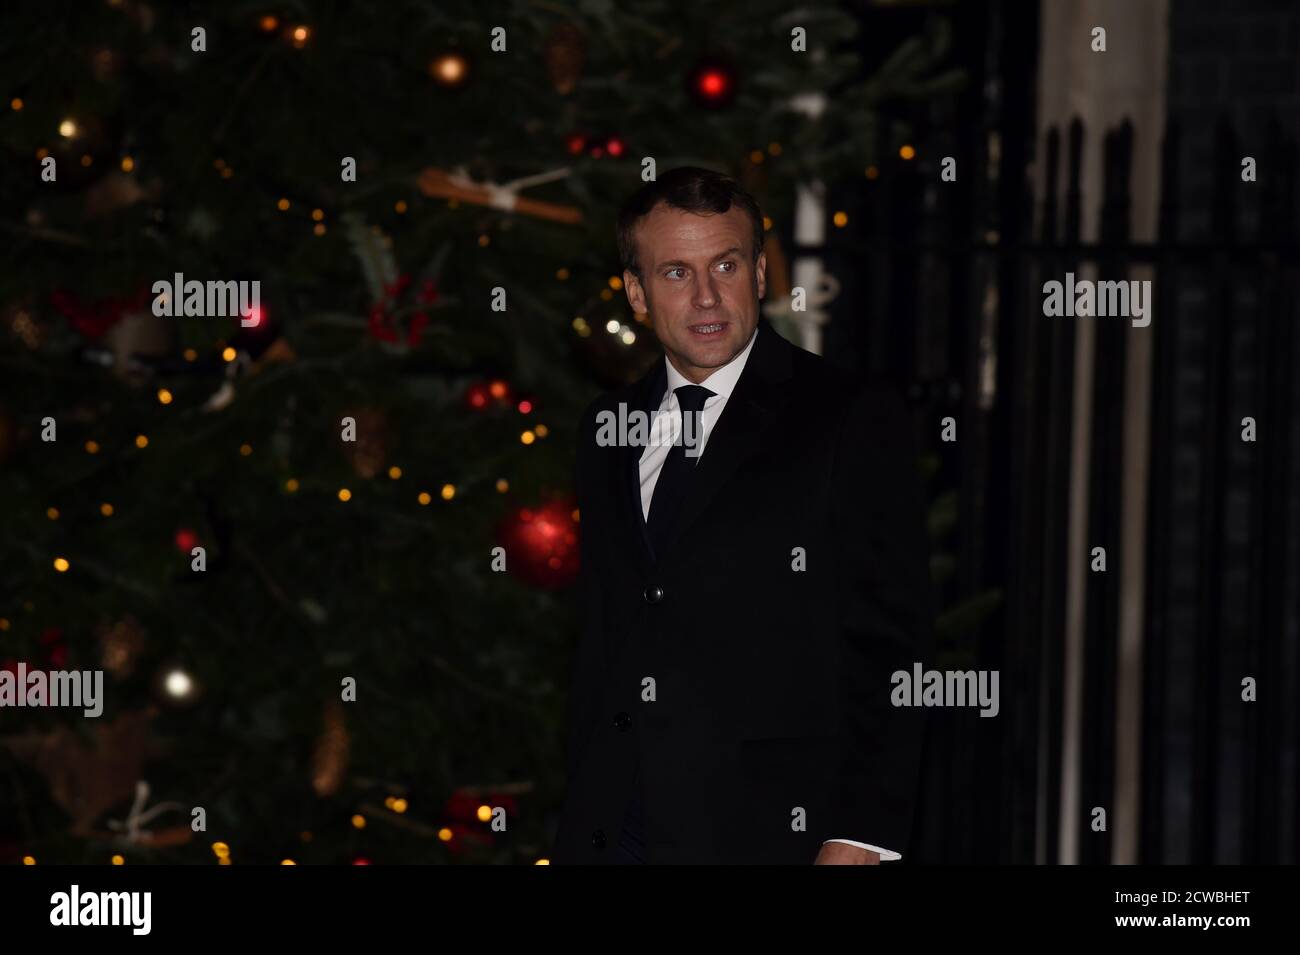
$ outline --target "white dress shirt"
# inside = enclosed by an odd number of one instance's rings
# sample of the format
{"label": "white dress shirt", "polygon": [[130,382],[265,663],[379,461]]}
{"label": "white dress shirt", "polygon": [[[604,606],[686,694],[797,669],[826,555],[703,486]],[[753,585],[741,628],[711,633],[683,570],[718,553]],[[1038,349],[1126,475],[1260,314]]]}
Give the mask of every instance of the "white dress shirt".
{"label": "white dress shirt", "polygon": [[[674,389],[693,383],[686,379],[665,356],[667,383],[664,396],[652,423],[647,446],[640,459],[640,486],[643,514],[647,520],[655,486],[667,456],[682,430],[682,415]],[[700,415],[699,434],[694,436],[701,456],[706,448],[708,437],[719,418],[742,373],[757,336],[757,327],[743,350],[727,364],[717,369],[699,384],[713,392],[705,401]],[[825,842],[842,842],[878,853],[882,862],[900,859],[901,853],[873,845],[846,839],[830,839]]]}

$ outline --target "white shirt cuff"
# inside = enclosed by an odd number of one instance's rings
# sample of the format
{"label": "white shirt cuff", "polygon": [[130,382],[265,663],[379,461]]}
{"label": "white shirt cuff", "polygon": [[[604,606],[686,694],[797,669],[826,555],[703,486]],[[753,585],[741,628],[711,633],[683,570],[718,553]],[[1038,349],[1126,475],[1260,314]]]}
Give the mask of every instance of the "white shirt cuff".
{"label": "white shirt cuff", "polygon": [[881,862],[890,861],[901,859],[900,853],[873,845],[845,839],[827,839],[823,844],[827,842],[840,842],[856,846],[860,848],[875,852],[879,854]]}

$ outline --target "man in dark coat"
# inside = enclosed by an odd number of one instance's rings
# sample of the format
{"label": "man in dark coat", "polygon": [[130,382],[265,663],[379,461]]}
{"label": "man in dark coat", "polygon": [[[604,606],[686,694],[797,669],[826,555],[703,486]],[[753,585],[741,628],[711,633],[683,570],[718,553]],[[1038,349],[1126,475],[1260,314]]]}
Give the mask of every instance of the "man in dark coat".
{"label": "man in dark coat", "polygon": [[911,834],[926,710],[891,703],[891,675],[928,661],[932,624],[927,545],[919,498],[915,455],[902,402],[889,388],[858,383],[821,358],[787,342],[759,317],[766,267],[758,205],[732,179],[687,166],[649,183],[626,203],[618,223],[626,294],[663,346],[665,357],[639,382],[593,401],[580,423],[576,477],[581,527],[581,635],[574,665],[567,739],[567,787],[552,859],[554,863],[873,863],[901,858]]}

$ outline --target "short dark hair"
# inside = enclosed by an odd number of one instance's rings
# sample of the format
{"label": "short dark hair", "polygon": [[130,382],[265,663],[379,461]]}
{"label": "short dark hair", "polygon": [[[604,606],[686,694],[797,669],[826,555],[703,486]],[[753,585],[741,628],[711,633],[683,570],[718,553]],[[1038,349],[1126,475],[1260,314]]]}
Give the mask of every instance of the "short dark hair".
{"label": "short dark hair", "polygon": [[700,167],[685,166],[675,168],[643,186],[624,203],[619,212],[616,227],[617,244],[623,268],[644,280],[637,254],[635,230],[637,222],[661,202],[675,209],[698,214],[727,213],[734,204],[747,213],[752,223],[753,258],[756,262],[763,247],[763,217],[756,200],[733,179],[720,173]]}

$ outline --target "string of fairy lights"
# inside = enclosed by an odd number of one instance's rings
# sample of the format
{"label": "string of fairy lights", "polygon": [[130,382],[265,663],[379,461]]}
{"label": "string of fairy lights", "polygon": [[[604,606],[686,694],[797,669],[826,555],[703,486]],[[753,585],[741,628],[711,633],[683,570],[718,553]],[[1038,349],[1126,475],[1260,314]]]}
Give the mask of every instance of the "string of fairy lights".
{"label": "string of fairy lights", "polygon": [[[509,400],[509,386],[502,380],[498,379],[472,386],[467,390],[466,401],[471,408],[482,410]],[[545,423],[537,422],[518,433],[518,441],[526,447],[549,436],[550,430]],[[455,483],[445,482],[435,489],[437,497],[448,503],[457,497],[458,488]],[[175,400],[172,391],[164,386],[156,390],[156,400],[160,405],[171,406]],[[296,495],[302,488],[302,483],[298,477],[287,477],[283,483],[284,492]],[[413,497],[420,507],[430,506],[435,496],[427,489],[420,489]],[[142,451],[152,446],[148,434],[137,433],[130,446]],[[349,485],[337,487],[335,495],[340,503],[349,503],[355,495]],[[104,450],[99,441],[89,437],[82,445],[88,455],[98,455]],[[65,573],[72,568],[67,556],[60,555],[53,558],[53,568],[60,573]],[[401,480],[406,474],[400,465],[392,464],[384,472],[391,481]],[[530,415],[535,408],[532,399],[523,398],[514,407],[522,415]],[[104,518],[113,517],[117,512],[114,504],[106,501],[100,504],[98,510]],[[508,479],[499,476],[492,486],[497,493],[504,494],[511,488]],[[193,534],[182,531],[177,534],[177,545],[184,551]],[[227,363],[235,360],[236,350],[229,346],[221,346],[221,355]],[[251,443],[243,442],[237,447],[240,457],[249,457],[254,453]],[[48,506],[45,514],[50,521],[58,521],[62,515],[58,507]],[[187,348],[184,353],[187,360],[194,361],[199,356],[195,349]]]}

